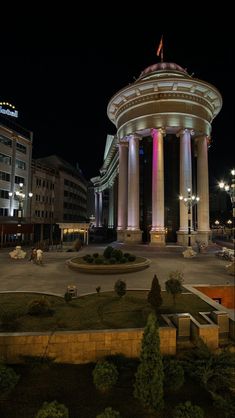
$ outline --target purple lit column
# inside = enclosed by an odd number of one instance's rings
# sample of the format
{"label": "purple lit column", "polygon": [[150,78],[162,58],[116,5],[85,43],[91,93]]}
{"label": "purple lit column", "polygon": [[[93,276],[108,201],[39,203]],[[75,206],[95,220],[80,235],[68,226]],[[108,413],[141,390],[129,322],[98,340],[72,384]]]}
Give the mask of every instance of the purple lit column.
{"label": "purple lit column", "polygon": [[151,244],[165,244],[164,212],[164,161],[163,138],[163,133],[162,129],[152,129],[153,146],[152,163],[152,219],[151,240]]}
{"label": "purple lit column", "polygon": [[128,168],[128,146],[127,142],[119,141],[119,165],[118,188],[118,223],[117,228],[118,240],[123,241],[124,237],[124,232],[127,227],[127,192],[128,172],[127,174]]}
{"label": "purple lit column", "polygon": [[[191,135],[190,130],[186,129],[180,132],[180,195],[185,196],[188,189],[192,190],[192,178],[191,155]],[[188,212],[186,207],[182,200],[180,202],[180,227],[179,231],[186,232],[187,234],[188,228]]]}
{"label": "purple lit column", "polygon": [[126,228],[130,231],[139,231],[139,171],[139,138],[134,135],[129,135],[129,144],[128,167],[128,228]]}
{"label": "purple lit column", "polygon": [[208,168],[208,151],[207,136],[202,136],[197,138],[197,188],[198,196],[200,197],[200,201],[198,205],[197,211],[198,221],[198,238],[208,244],[209,232],[210,232],[209,219],[209,191]]}

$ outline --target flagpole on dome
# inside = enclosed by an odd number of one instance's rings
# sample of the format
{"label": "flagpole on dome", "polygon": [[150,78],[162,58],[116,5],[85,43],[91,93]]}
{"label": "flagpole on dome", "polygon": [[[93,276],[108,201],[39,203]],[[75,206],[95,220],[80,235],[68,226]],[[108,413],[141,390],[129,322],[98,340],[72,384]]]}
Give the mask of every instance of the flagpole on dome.
{"label": "flagpole on dome", "polygon": [[160,41],[160,43],[159,43],[156,53],[158,57],[160,55],[161,62],[163,62],[163,36],[162,34]]}

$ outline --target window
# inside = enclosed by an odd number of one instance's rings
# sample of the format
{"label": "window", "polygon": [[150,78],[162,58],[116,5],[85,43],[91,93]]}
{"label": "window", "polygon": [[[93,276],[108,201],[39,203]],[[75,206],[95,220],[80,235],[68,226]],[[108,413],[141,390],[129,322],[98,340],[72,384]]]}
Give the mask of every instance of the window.
{"label": "window", "polygon": [[0,180],[9,181],[10,181],[10,174],[5,172],[0,171]]}
{"label": "window", "polygon": [[12,147],[12,140],[10,138],[6,137],[5,136],[0,134],[0,143],[1,143],[7,146]]}
{"label": "window", "polygon": [[0,188],[0,198],[7,199],[9,199],[9,192],[6,190],[1,190]]}
{"label": "window", "polygon": [[15,184],[20,184],[21,183],[25,184],[25,179],[24,178],[19,176],[15,176]]}
{"label": "window", "polygon": [[8,209],[6,208],[0,208],[0,216],[8,216]]}
{"label": "window", "polygon": [[0,163],[2,163],[6,164],[11,165],[11,157],[4,154],[0,153]]}
{"label": "window", "polygon": [[22,144],[17,142],[16,145],[16,149],[21,152],[25,154],[26,154],[26,146]]}
{"label": "window", "polygon": [[17,168],[24,170],[26,170],[26,163],[20,160],[16,159],[16,163],[15,164]]}

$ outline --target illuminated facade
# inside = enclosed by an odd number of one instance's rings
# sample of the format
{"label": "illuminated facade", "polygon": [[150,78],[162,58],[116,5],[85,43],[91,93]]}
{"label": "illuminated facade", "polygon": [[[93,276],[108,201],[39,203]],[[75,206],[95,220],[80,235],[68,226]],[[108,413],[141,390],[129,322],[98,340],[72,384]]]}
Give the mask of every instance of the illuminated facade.
{"label": "illuminated facade", "polygon": [[[0,120],[0,228],[1,238],[0,236],[1,245],[8,241],[13,241],[17,239],[17,234],[19,231],[17,226],[19,203],[15,196],[16,192],[19,191],[19,185],[23,183],[23,190],[26,197],[31,191],[31,168],[32,142],[33,136],[32,132],[27,131],[22,128],[21,130],[13,125],[11,121],[5,120],[2,124]],[[25,198],[23,204],[23,213],[22,224],[20,228],[24,239],[24,234],[28,235],[32,233],[29,217],[30,215],[30,203],[29,199]],[[12,192],[12,196],[8,193]]]}
{"label": "illuminated facade", "polygon": [[[197,206],[197,211],[194,215],[192,227],[192,244],[197,239],[208,243],[210,236],[209,211],[208,148],[211,131],[211,123],[222,107],[222,98],[217,89],[209,83],[194,78],[178,65],[173,63],[159,63],[146,68],[135,82],[125,87],[113,96],[108,105],[108,117],[115,125],[117,129],[117,134],[111,145],[116,145],[115,151],[109,160],[104,159],[104,164],[101,170],[101,176],[94,180],[96,196],[96,213],[97,225],[101,225],[102,211],[102,196],[105,186],[110,184],[109,174],[118,174],[117,225],[118,240],[126,242],[141,242],[143,231],[148,231],[150,244],[165,245],[169,231],[174,234],[178,243],[187,245],[188,223],[187,207],[179,199],[179,195],[185,195],[188,188],[200,197],[200,202]],[[111,170],[110,165],[116,162],[116,170]],[[105,175],[103,170],[105,165]]]}

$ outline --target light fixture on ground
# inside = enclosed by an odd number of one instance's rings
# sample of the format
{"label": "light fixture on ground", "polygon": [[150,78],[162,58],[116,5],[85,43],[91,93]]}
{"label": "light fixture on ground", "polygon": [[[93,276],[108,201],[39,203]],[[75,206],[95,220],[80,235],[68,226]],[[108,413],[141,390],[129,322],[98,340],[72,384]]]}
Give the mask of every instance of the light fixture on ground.
{"label": "light fixture on ground", "polygon": [[188,245],[187,249],[183,253],[184,257],[187,258],[195,257],[196,253],[192,248],[191,243],[192,222],[192,207],[195,205],[199,202],[200,198],[191,193],[191,189],[189,187],[187,190],[187,196],[183,197],[185,196],[180,195],[179,198],[184,203],[188,210],[187,209],[188,219]]}
{"label": "light fixture on ground", "polygon": [[[28,195],[25,194],[23,190],[24,185],[23,183],[19,183],[19,190],[17,190],[13,192],[9,192],[9,196],[12,197],[14,197],[14,199],[18,200],[18,204],[19,203],[17,212],[18,224],[17,223],[18,228],[21,228],[22,226],[22,222],[24,205],[24,201],[27,199],[28,199],[32,198],[33,194],[32,192],[29,192]],[[22,234],[21,230],[20,229],[18,234],[19,242],[22,235]]]}
{"label": "light fixture on ground", "polygon": [[232,226],[232,232],[233,230],[232,236],[233,242],[235,241],[234,237],[235,221],[235,169],[232,169],[231,171],[232,179],[231,184],[228,184],[223,181],[222,180],[219,184],[220,189],[223,190],[229,194],[232,206],[232,213],[233,217]]}

